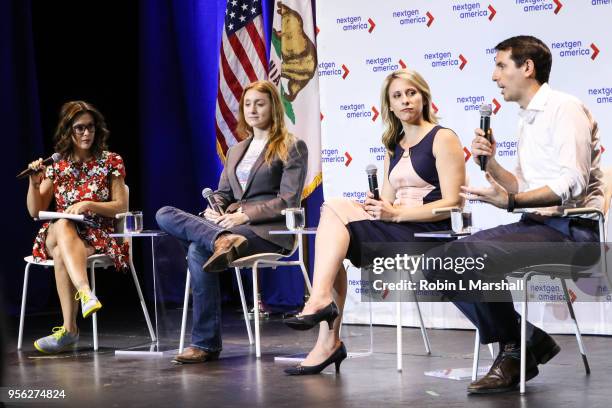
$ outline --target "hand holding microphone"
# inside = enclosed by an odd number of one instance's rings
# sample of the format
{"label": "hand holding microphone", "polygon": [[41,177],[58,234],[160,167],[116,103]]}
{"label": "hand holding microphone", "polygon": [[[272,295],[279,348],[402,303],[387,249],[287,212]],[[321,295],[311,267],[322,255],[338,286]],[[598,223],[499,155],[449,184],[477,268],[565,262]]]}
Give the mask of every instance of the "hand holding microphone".
{"label": "hand holding microphone", "polygon": [[367,165],[365,170],[367,175],[368,180],[369,190],[372,193],[375,200],[380,200],[380,198],[377,177],[377,167],[372,164]]}
{"label": "hand holding microphone", "polygon": [[475,131],[476,136],[472,143],[472,152],[475,161],[480,167],[481,171],[486,171],[489,158],[494,157],[495,151],[495,143],[492,136],[492,131],[490,125],[490,119],[492,112],[492,106],[488,104],[481,105],[479,110],[480,114],[480,128]]}
{"label": "hand holding microphone", "polygon": [[364,208],[368,214],[369,214],[376,220],[383,220],[392,221],[395,216],[394,207],[384,200],[381,200],[379,190],[377,178],[377,166],[371,164],[366,167],[366,172],[368,179],[369,191],[366,199],[364,203]]}
{"label": "hand holding microphone", "polygon": [[40,158],[28,164],[28,168],[19,173],[15,178],[20,179],[30,176],[37,175],[39,180],[31,180],[34,181],[39,181],[43,178],[41,173],[45,167],[51,164],[60,160],[62,156],[58,153],[54,153],[53,155],[45,159]]}
{"label": "hand holding microphone", "polygon": [[219,217],[225,212],[221,209],[214,199],[214,192],[209,188],[204,188],[202,191],[202,195],[204,199],[208,202],[208,207],[204,211],[199,214],[205,218],[210,221],[216,222]]}

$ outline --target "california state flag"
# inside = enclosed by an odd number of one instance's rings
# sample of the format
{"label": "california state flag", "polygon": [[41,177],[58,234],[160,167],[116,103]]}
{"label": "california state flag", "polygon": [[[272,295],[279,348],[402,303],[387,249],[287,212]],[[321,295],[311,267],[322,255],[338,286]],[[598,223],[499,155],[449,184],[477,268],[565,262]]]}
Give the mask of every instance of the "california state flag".
{"label": "california state flag", "polygon": [[308,147],[308,170],[302,198],[306,198],[321,182],[321,157],[320,124],[319,89],[317,69],[317,56],[315,42],[315,32],[311,0],[283,0],[275,2],[274,11],[269,70],[269,78],[279,89],[286,113],[286,123],[289,131],[299,138],[305,141]]}

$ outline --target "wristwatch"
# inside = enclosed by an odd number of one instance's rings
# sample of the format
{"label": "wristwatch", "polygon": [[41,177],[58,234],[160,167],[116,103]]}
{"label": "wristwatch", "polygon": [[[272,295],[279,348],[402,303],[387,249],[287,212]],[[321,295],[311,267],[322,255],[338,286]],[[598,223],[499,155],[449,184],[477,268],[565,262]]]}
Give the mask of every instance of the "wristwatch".
{"label": "wristwatch", "polygon": [[509,212],[513,212],[515,208],[515,193],[508,193],[508,204],[507,211]]}

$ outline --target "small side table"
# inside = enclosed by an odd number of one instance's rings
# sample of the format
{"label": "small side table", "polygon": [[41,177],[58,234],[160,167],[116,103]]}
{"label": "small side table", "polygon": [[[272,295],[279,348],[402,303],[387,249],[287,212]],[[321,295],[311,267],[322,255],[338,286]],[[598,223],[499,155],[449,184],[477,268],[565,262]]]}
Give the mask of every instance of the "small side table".
{"label": "small side table", "polygon": [[155,249],[154,246],[155,239],[167,235],[164,231],[158,230],[144,230],[140,232],[123,232],[110,234],[111,237],[120,238],[150,238],[151,242],[151,254],[152,264],[153,286],[154,307],[155,323],[155,333],[156,341],[147,346],[131,348],[132,349],[118,350],[114,351],[116,356],[127,356],[156,357],[160,357],[164,355],[164,350],[161,351],[158,330],[158,321],[157,298],[156,276],[157,275]]}

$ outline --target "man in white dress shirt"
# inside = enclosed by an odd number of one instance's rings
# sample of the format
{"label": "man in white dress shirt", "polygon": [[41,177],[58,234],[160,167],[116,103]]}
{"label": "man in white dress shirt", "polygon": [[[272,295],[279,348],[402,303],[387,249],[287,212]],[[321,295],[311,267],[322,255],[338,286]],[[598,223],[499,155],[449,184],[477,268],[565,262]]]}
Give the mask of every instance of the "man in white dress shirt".
{"label": "man in white dress shirt", "polygon": [[[576,242],[595,242],[599,241],[597,221],[586,218],[563,218],[559,216],[565,208],[584,207],[603,208],[603,193],[602,174],[599,167],[600,149],[597,125],[587,108],[576,97],[551,89],[548,83],[552,62],[550,50],[541,40],[530,36],[518,36],[505,40],[496,46],[497,53],[492,78],[500,89],[505,101],[518,103],[520,107],[518,126],[518,163],[513,173],[505,169],[496,161],[495,139],[491,132],[489,141],[482,130],[477,129],[472,144],[472,153],[477,164],[481,156],[487,157],[486,177],[491,186],[485,188],[462,187],[463,197],[488,203],[511,212],[519,208],[529,209],[518,222],[481,231],[457,242],[446,245],[444,250],[448,254],[462,246],[461,252],[486,253],[493,266],[487,273],[500,277],[516,269],[533,264],[535,259],[557,259],[561,247],[566,257]],[[510,391],[517,387],[520,377],[520,316],[516,313],[509,293],[502,293],[503,302],[471,301],[455,297],[453,293],[445,293],[455,304],[479,329],[481,344],[500,342],[500,353],[487,375],[468,386],[468,393],[488,393]],[[529,324],[527,359],[527,380],[538,375],[538,364],[544,364],[559,352],[559,347],[550,336],[540,329]],[[535,243],[532,250],[518,253],[512,250],[512,242],[561,243],[546,253]],[[425,274],[429,280],[448,278],[444,271],[426,269]],[[476,275],[465,274],[461,279],[479,279]]]}

